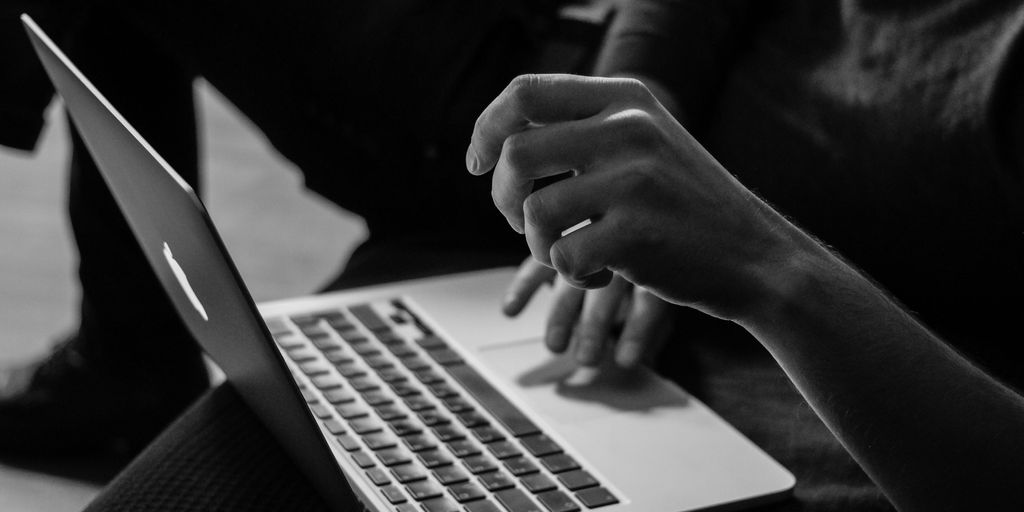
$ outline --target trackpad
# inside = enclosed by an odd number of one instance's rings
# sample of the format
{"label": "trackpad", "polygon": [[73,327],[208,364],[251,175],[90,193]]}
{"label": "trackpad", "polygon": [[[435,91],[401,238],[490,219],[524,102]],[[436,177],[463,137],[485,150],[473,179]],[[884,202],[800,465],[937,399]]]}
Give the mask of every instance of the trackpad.
{"label": "trackpad", "polygon": [[664,409],[687,407],[687,395],[678,387],[664,380],[648,370],[625,371],[610,365],[602,368],[581,368],[567,356],[551,354],[539,339],[512,344],[483,347],[477,352],[488,372],[498,377],[534,410],[559,423],[569,424],[615,414],[652,415]]}

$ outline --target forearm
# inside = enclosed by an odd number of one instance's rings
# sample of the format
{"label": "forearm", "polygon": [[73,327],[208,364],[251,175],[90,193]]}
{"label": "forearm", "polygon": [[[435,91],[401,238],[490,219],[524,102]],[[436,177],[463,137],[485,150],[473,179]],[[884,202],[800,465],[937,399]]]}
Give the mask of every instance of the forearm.
{"label": "forearm", "polygon": [[900,509],[907,510],[1024,510],[1024,491],[1020,487],[1024,465],[1024,399],[971,364],[928,331],[862,275],[804,235],[789,256],[778,259],[784,263],[768,281],[775,298],[739,321],[767,347],[814,409],[854,457]]}

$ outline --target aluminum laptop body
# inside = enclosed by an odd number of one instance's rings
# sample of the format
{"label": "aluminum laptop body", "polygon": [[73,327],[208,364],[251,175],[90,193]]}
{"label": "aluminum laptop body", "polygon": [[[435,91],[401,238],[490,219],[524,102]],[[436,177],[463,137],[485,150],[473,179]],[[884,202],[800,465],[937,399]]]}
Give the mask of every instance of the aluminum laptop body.
{"label": "aluminum laptop body", "polygon": [[665,512],[738,509],[785,498],[795,483],[792,475],[684,390],[646,370],[625,379],[575,367],[569,360],[549,355],[541,339],[550,294],[544,290],[521,316],[512,320],[501,315],[497,304],[515,269],[497,269],[272,302],[256,307],[199,199],[26,15],[22,17],[32,43],[160,282],[193,335],[334,510],[352,504],[353,495],[373,511],[450,510],[580,510]]}

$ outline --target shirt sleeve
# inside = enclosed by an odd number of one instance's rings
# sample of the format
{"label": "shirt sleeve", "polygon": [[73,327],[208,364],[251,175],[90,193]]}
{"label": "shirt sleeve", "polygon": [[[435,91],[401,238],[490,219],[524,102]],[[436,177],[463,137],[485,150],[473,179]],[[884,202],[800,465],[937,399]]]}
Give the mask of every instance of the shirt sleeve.
{"label": "shirt sleeve", "polygon": [[618,5],[616,14],[596,66],[597,73],[604,76],[631,75],[655,79],[672,93],[681,113],[690,121],[699,123],[715,98],[715,92],[728,73],[755,26],[757,19],[764,14],[767,1],[719,0],[626,0]]}

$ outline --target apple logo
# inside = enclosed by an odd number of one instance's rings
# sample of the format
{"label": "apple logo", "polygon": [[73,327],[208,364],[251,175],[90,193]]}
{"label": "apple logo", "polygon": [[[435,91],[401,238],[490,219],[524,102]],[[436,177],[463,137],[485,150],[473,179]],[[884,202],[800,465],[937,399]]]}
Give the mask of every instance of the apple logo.
{"label": "apple logo", "polygon": [[164,241],[163,249],[163,253],[171,269],[178,281],[181,287],[192,304],[205,321],[209,320],[205,309],[189,283],[187,276],[179,263],[175,260],[168,244]]}

